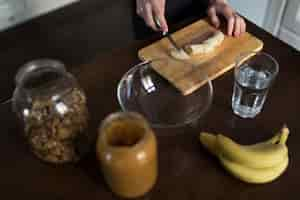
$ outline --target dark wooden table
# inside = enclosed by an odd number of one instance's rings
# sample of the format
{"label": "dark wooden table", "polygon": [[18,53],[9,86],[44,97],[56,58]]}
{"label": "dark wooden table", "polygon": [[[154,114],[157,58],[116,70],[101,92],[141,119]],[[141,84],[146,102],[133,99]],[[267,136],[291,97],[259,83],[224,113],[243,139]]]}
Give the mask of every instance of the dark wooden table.
{"label": "dark wooden table", "polygon": [[[264,51],[272,55],[278,60],[280,67],[280,72],[270,92],[262,113],[252,120],[241,119],[232,114],[230,103],[232,94],[233,78],[232,72],[227,73],[213,82],[214,88],[214,100],[210,111],[197,123],[192,126],[175,129],[164,129],[156,130],[159,146],[159,179],[153,190],[142,199],[170,199],[174,200],[199,199],[213,200],[218,199],[274,199],[299,199],[298,195],[300,174],[298,167],[300,163],[299,147],[300,135],[299,107],[300,97],[299,87],[300,83],[300,53],[249,22],[247,30],[265,42]],[[100,121],[108,114],[120,109],[116,97],[116,87],[121,76],[132,66],[138,62],[137,55],[137,50],[152,41],[155,36],[143,41],[138,41],[133,38],[132,25],[129,15],[133,10],[123,0],[115,1],[87,0],[12,29],[0,34],[0,56],[1,72],[0,77],[2,94],[2,98],[7,98],[14,88],[13,77],[18,67],[25,62],[32,59],[42,57],[49,57],[59,59],[66,63],[71,71],[75,73],[81,84],[87,93],[91,115],[91,133],[95,134]],[[93,151],[79,163],[75,165],[55,166],[43,163],[34,157],[29,151],[16,125],[16,121],[9,104],[0,106],[1,115],[0,120],[1,127],[0,142],[0,194],[2,199],[41,199],[45,200],[74,199],[116,199],[105,184]],[[286,173],[279,179],[269,184],[261,185],[254,185],[246,184],[228,175],[214,158],[205,151],[198,143],[197,134],[202,130],[224,133],[245,144],[255,142],[268,137],[281,127],[283,123],[287,124],[292,132],[288,142],[291,161]],[[196,19],[192,18],[171,26],[175,29],[181,27]],[[107,22],[102,18],[111,16],[111,10],[117,10],[119,15]]]}

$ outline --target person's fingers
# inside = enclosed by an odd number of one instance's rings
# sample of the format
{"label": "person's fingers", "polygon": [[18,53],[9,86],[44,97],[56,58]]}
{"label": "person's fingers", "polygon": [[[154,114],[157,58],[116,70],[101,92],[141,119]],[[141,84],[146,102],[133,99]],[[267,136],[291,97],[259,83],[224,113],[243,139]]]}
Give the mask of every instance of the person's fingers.
{"label": "person's fingers", "polygon": [[230,10],[225,10],[224,15],[227,21],[227,34],[230,36],[234,35],[233,34],[234,26],[235,22],[235,18],[233,14]]}
{"label": "person's fingers", "polygon": [[220,22],[216,12],[216,10],[214,6],[212,6],[208,9],[207,13],[212,24],[217,28],[220,26]]}
{"label": "person's fingers", "polygon": [[217,12],[221,14],[226,18],[227,22],[227,34],[230,36],[234,35],[233,34],[235,19],[234,13],[233,9],[226,4],[223,4],[217,7]]}
{"label": "person's fingers", "polygon": [[165,33],[168,32],[168,27],[166,19],[164,14],[165,9],[164,8],[164,4],[159,4],[153,3],[152,7],[153,11],[154,14],[157,20],[158,20],[161,27],[161,31]]}
{"label": "person's fingers", "polygon": [[234,17],[232,17],[234,16],[227,18],[227,35],[232,36],[233,34],[234,25],[235,21]]}
{"label": "person's fingers", "polygon": [[240,35],[241,31],[241,18],[238,16],[236,16],[235,19],[234,27],[234,31],[232,32],[234,32],[234,36],[237,37]]}
{"label": "person's fingers", "polygon": [[161,29],[163,33],[167,33],[168,31],[168,27],[167,22],[164,15],[160,14],[156,17],[158,17],[159,22],[161,26]]}
{"label": "person's fingers", "polygon": [[143,18],[143,4],[144,0],[136,0],[136,11],[137,15]]}
{"label": "person's fingers", "polygon": [[157,31],[159,30],[158,27],[156,27],[154,20],[152,5],[150,3],[146,2],[144,5],[144,10],[143,14],[144,18],[146,24],[154,30]]}
{"label": "person's fingers", "polygon": [[241,20],[241,34],[245,33],[246,31],[246,23],[244,19],[242,18],[241,17],[242,22]]}

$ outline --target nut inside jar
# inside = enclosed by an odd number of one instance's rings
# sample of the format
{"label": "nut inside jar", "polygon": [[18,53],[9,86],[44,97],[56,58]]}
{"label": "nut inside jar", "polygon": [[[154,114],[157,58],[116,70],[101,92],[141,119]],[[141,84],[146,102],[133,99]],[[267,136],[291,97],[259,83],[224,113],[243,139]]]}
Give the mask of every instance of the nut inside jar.
{"label": "nut inside jar", "polygon": [[64,65],[59,61],[48,59],[40,59],[28,63],[21,67],[15,77],[16,87],[12,101],[14,111],[22,123],[25,139],[34,154],[42,160],[52,163],[59,163],[76,162],[88,151],[91,143],[91,137],[87,132],[89,116],[86,98],[84,92],[79,85],[75,77],[67,71]]}
{"label": "nut inside jar", "polygon": [[75,88],[65,96],[63,99],[54,104],[52,100],[40,98],[34,98],[31,111],[26,119],[25,126],[25,135],[34,154],[43,160],[54,163],[71,162],[78,161],[82,150],[88,144],[83,144],[88,142],[88,136],[85,131],[88,124],[88,113],[86,105],[86,100],[84,94],[79,89]]}

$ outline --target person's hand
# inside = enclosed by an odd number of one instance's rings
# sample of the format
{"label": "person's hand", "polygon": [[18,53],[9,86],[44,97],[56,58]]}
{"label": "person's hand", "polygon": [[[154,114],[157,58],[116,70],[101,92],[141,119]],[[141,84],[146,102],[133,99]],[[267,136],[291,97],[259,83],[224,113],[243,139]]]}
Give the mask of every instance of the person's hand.
{"label": "person's hand", "polygon": [[238,15],[230,6],[226,1],[227,0],[210,0],[210,5],[207,12],[210,20],[213,25],[217,28],[220,26],[220,20],[218,16],[219,15],[221,15],[225,17],[227,21],[227,35],[236,37],[239,36],[246,31],[246,24],[243,18]]}
{"label": "person's hand", "polygon": [[[153,30],[158,31],[168,32],[168,26],[165,17],[165,0],[136,0],[136,11],[139,16],[143,18],[146,24],[153,29]],[[156,18],[160,24],[161,28],[162,29],[158,29],[158,27],[156,27],[154,20]]]}

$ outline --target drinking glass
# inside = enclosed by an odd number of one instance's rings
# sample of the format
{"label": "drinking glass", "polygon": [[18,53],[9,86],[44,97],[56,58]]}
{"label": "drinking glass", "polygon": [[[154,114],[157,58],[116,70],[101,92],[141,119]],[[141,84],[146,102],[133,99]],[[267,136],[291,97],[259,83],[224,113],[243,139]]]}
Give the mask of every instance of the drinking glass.
{"label": "drinking glass", "polygon": [[259,53],[252,52],[248,52],[239,56],[236,62],[234,74],[235,79],[234,84],[232,100],[232,108],[234,113],[243,118],[253,118],[260,113],[262,109],[268,93],[269,89],[279,70],[279,66],[277,62],[273,57],[266,53],[261,52]]}

